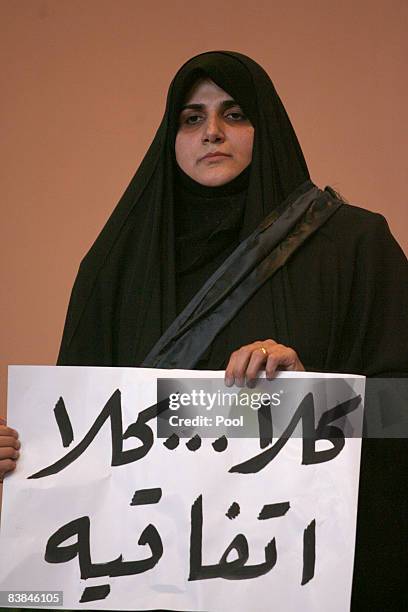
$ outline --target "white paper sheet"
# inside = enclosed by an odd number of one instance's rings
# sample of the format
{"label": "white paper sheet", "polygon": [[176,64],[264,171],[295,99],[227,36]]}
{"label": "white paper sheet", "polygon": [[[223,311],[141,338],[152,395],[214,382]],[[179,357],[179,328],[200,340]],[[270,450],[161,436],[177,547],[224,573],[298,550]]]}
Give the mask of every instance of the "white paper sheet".
{"label": "white paper sheet", "polygon": [[[120,390],[123,431],[135,421],[140,411],[156,403],[156,378],[222,378],[223,373],[129,368],[103,368],[12,366],[9,372],[8,424],[19,431],[22,448],[16,472],[5,479],[0,540],[0,590],[64,591],[64,608],[139,610],[159,609],[222,612],[261,612],[274,609],[284,612],[345,612],[350,606],[361,440],[346,438],[344,448],[333,460],[302,466],[302,439],[290,439],[274,459],[256,474],[229,473],[231,467],[261,452],[259,439],[229,439],[225,452],[215,452],[211,439],[203,439],[200,449],[191,452],[182,438],[178,447],[171,451],[157,437],[144,458],[122,465],[111,466],[112,438],[109,418],[83,453],[61,471],[41,478],[27,478],[65,456],[83,439],[114,392]],[[81,578],[78,557],[59,563],[51,563],[44,559],[48,540],[63,526],[79,519],[82,526],[89,516],[91,564],[98,577]],[[224,571],[234,573],[234,567],[216,568],[223,554],[237,535],[249,546],[245,572],[265,562],[265,546],[274,539],[268,550],[276,546],[276,564],[258,577],[218,577]],[[159,537],[163,551],[155,566],[141,573],[111,576],[113,564],[102,567],[95,564],[108,564],[121,556],[124,563],[151,558],[150,546],[137,543],[148,524],[156,542]],[[194,535],[197,531],[196,517],[202,504],[202,566],[214,566],[217,577],[189,580],[191,550],[197,551],[197,538],[192,544],[192,507],[195,501]],[[53,409],[62,396],[74,433],[74,441],[64,449]],[[315,556],[313,576],[302,586],[304,567],[304,531],[315,532]],[[136,490],[161,488],[161,499],[155,504],[130,505]],[[102,600],[79,603],[85,588],[109,584],[109,594]],[[348,377],[346,396],[335,398],[338,404],[354,394],[364,396],[364,377]],[[283,516],[258,520],[263,506],[289,502],[289,508]],[[306,392],[320,393],[312,382],[327,375],[302,373]],[[123,442],[123,450],[142,446],[140,440],[131,437]],[[234,501],[240,513],[229,519],[226,514]],[[75,545],[79,536],[74,535],[60,546]],[[239,556],[236,549],[226,558],[230,563]],[[279,377],[299,377],[299,374],[281,373]],[[154,418],[146,424],[155,434]],[[362,423],[362,406],[358,407],[358,418]]]}

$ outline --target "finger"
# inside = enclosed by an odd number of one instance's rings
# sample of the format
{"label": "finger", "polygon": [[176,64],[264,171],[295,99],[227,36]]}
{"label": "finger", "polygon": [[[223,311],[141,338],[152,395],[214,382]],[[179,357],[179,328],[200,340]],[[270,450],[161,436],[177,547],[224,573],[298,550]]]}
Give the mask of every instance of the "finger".
{"label": "finger", "polygon": [[7,447],[5,448],[0,448],[0,461],[3,460],[12,459],[16,460],[19,456],[19,451],[12,447]]}
{"label": "finger", "polygon": [[278,344],[277,342],[271,339],[266,339],[268,340],[265,340],[260,343],[268,352],[268,353],[273,350],[273,348],[277,346]]}
{"label": "finger", "polygon": [[252,345],[247,345],[239,350],[236,356],[233,366],[233,374],[235,383],[238,387],[242,387],[245,383],[246,371],[252,355],[253,350]]}
{"label": "finger", "polygon": [[279,366],[280,360],[279,354],[277,352],[273,352],[269,354],[266,364],[265,368],[266,374],[266,378],[269,380],[273,379],[275,373]]}
{"label": "finger", "polygon": [[15,430],[5,425],[0,425],[0,437],[5,436],[11,436],[15,438],[18,438],[18,432]]}
{"label": "finger", "polygon": [[224,379],[226,386],[231,387],[234,383],[234,365],[237,351],[234,351],[231,355],[228,362],[225,372]]}
{"label": "finger", "polygon": [[242,371],[244,368],[243,364],[246,364],[250,357],[250,352],[245,358],[245,353],[241,352],[242,348],[238,351],[236,351],[232,354],[226,370],[225,377],[225,381],[227,386],[231,386],[235,384],[238,386],[243,386],[243,378]]}
{"label": "finger", "polygon": [[289,347],[282,346],[282,352],[280,358],[279,368],[294,371],[300,370],[304,370],[303,366],[301,363],[295,350]]}
{"label": "finger", "polygon": [[3,447],[14,447],[15,449],[19,449],[21,445],[19,440],[17,438],[9,436],[0,436],[0,448]]}
{"label": "finger", "polygon": [[275,345],[269,355],[266,365],[266,375],[268,379],[272,379],[278,369],[283,369],[291,371],[304,371],[304,368],[299,359],[296,352],[292,348],[281,345]]}
{"label": "finger", "polygon": [[6,473],[15,469],[16,467],[16,461],[11,459],[7,459],[3,460],[0,460],[0,474],[2,478]]}
{"label": "finger", "polygon": [[268,358],[268,354],[264,347],[259,347],[253,351],[246,369],[246,379],[248,386],[252,386],[259,372],[264,366]]}
{"label": "finger", "polygon": [[238,386],[243,386],[244,382],[244,374],[246,367],[251,355],[252,345],[246,345],[232,353],[226,369],[225,378],[227,386],[232,386],[234,383]]}

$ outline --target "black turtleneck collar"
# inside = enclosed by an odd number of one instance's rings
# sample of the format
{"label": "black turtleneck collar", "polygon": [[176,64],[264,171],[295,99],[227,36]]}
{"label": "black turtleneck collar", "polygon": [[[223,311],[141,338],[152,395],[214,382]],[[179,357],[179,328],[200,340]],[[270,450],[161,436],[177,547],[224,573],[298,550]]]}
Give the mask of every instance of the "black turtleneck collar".
{"label": "black turtleneck collar", "polygon": [[215,270],[237,246],[243,217],[250,172],[249,166],[228,184],[214,187],[203,186],[191,178],[177,167],[176,176],[174,211],[175,231],[177,311],[179,312]]}

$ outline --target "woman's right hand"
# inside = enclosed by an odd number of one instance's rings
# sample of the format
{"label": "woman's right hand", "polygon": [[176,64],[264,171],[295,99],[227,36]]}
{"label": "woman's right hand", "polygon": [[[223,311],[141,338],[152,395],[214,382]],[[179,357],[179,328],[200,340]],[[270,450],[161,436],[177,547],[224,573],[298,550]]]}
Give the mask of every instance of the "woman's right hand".
{"label": "woman's right hand", "polygon": [[0,482],[2,481],[5,474],[10,471],[14,470],[16,466],[16,461],[19,456],[20,443],[18,439],[18,432],[11,428],[6,426],[5,422],[2,418],[0,421]]}

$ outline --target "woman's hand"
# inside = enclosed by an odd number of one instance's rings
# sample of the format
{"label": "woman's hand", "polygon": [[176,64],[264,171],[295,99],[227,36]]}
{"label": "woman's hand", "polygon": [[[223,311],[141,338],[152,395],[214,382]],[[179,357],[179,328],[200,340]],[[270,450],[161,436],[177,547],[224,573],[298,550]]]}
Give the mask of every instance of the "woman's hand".
{"label": "woman's hand", "polygon": [[6,426],[4,420],[0,418],[0,482],[2,481],[5,474],[10,471],[14,470],[16,466],[16,461],[19,456],[20,443],[18,439],[18,432]]}
{"label": "woman's hand", "polygon": [[243,386],[246,380],[248,387],[252,385],[261,369],[265,369],[267,378],[272,379],[277,369],[293,371],[306,371],[296,352],[292,348],[276,343],[273,339],[268,339],[263,341],[257,341],[242,347],[231,354],[225,373],[225,384],[231,387],[234,383],[238,386]]}

